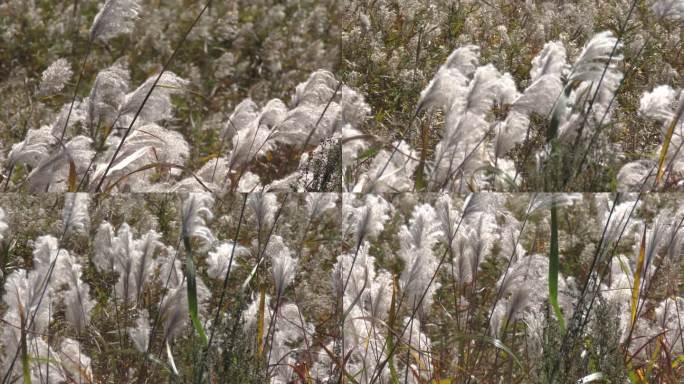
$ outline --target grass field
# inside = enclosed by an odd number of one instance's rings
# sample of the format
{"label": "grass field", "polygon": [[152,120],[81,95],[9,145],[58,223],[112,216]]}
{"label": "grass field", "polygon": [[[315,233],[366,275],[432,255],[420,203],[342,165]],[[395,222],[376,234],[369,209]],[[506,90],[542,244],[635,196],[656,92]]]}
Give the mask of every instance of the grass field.
{"label": "grass field", "polygon": [[275,383],[280,384],[633,383],[678,383],[684,381],[684,262],[682,258],[684,186],[683,0],[538,1],[258,0],[217,1],[163,0],[6,0],[0,3],[0,371],[3,383]]}

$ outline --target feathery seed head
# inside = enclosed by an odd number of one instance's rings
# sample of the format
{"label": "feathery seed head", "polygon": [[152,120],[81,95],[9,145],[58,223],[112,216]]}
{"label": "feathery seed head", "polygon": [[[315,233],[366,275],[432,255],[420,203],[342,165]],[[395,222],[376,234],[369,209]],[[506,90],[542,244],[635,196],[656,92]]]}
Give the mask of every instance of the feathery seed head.
{"label": "feathery seed head", "polygon": [[182,225],[181,229],[183,238],[190,238],[195,237],[199,238],[205,248],[210,246],[214,243],[215,239],[211,231],[207,226],[207,222],[213,218],[213,214],[211,210],[214,200],[211,194],[207,193],[190,193],[183,203],[182,212]]}
{"label": "feathery seed head", "polygon": [[53,62],[42,74],[38,92],[43,95],[51,95],[59,93],[69,81],[73,74],[73,72],[69,63],[66,59],[60,58]]}
{"label": "feathery seed head", "polygon": [[90,31],[89,40],[93,42],[98,39],[106,41],[121,34],[130,33],[133,28],[135,19],[138,15],[140,11],[139,0],[107,0],[94,19]]}

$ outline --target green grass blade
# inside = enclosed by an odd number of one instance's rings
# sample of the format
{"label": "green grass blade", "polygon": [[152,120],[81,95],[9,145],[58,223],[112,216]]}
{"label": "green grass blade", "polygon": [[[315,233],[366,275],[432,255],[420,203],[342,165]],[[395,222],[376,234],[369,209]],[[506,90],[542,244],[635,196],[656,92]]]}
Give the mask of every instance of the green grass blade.
{"label": "green grass blade", "polygon": [[[389,351],[394,350],[394,336],[392,331],[394,327],[396,319],[396,296],[397,292],[396,281],[396,277],[393,276],[392,281],[392,294],[390,307],[389,311],[388,326],[391,332],[387,332],[387,346]],[[389,360],[390,378],[390,384],[398,384],[399,382],[398,376],[394,362],[394,358]]]}
{"label": "green grass blade", "polygon": [[31,377],[30,372],[28,351],[27,340],[27,334],[26,327],[27,327],[24,307],[21,301],[18,299],[21,329],[20,340],[22,370],[23,380],[24,384],[31,384]]}
{"label": "green grass blade", "polygon": [[679,107],[674,117],[669,124],[663,142],[660,155],[659,154],[658,168],[656,176],[655,186],[658,186],[663,175],[666,156],[669,148],[676,124],[683,114],[684,112],[684,102],[682,102]]}
{"label": "green grass blade", "polygon": [[183,241],[188,252],[186,259],[186,270],[187,286],[188,306],[189,312],[193,326],[202,341],[203,345],[207,345],[208,341],[202,325],[198,315],[197,287],[196,284],[196,270],[194,262],[189,238],[185,237]]}
{"label": "green grass blade", "polygon": [[549,289],[549,301],[559,322],[562,332],[565,332],[565,321],[558,302],[558,286],[559,264],[558,228],[557,209],[556,205],[552,203],[551,210],[551,232],[548,281]]}
{"label": "green grass blade", "polygon": [[31,376],[29,366],[28,347],[27,349],[26,331],[22,325],[21,336],[21,359],[23,376],[23,380],[24,384],[31,384]]}
{"label": "green grass blade", "polygon": [[641,276],[645,260],[645,249],[646,231],[646,227],[644,227],[644,232],[642,236],[639,253],[638,259],[636,265],[636,270],[634,275],[632,291],[631,300],[631,321],[632,327],[636,321],[638,301],[640,294],[640,286]]}

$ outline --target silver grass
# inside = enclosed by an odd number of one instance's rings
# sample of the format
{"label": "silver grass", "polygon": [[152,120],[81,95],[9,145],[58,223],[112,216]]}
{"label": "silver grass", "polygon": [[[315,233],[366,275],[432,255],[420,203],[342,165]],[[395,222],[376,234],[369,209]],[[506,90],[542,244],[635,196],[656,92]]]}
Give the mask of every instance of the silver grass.
{"label": "silver grass", "polygon": [[329,210],[335,209],[337,205],[338,195],[334,193],[308,193],[305,197],[305,204],[307,215],[310,220],[318,219],[323,213]]}
{"label": "silver grass", "polygon": [[617,175],[617,180],[618,190],[624,192],[646,190],[650,189],[655,182],[657,164],[655,160],[643,159],[627,163],[621,167]]}
{"label": "silver grass", "polygon": [[[672,216],[671,212],[664,212],[656,217],[650,230],[647,231],[645,254],[645,261],[644,268],[647,272],[656,254],[662,246],[666,245],[664,240],[668,240],[668,230],[672,230]],[[635,249],[635,253],[639,253],[638,248]]]}
{"label": "silver grass", "polygon": [[356,124],[365,120],[368,110],[366,105],[361,95],[349,89],[344,89],[329,71],[320,70],[311,74],[307,81],[298,85],[292,103],[294,107],[289,111],[279,109],[279,120],[276,125],[272,127],[274,139],[280,143],[299,146],[306,144],[317,144],[339,132],[340,126],[346,121]]}
{"label": "silver grass", "polygon": [[140,297],[148,279],[152,275],[155,264],[153,257],[156,251],[161,245],[160,239],[161,235],[153,230],[149,231],[139,239],[135,239],[127,223],[123,223],[113,238],[112,229],[108,223],[103,223],[98,230],[95,243],[97,262],[105,271],[111,268],[120,275],[116,284],[117,296],[121,299],[135,304]]}
{"label": "silver grass", "polygon": [[470,112],[476,115],[483,115],[490,110],[494,102],[499,81],[502,76],[492,64],[488,64],[477,68],[472,80],[469,82],[467,92],[455,98],[447,113],[460,115],[465,113]]}
{"label": "silver grass", "polygon": [[630,260],[624,255],[614,255],[610,268],[610,279],[604,279],[604,283],[601,287],[601,295],[610,303],[619,309],[618,322],[617,326],[620,332],[620,338],[621,342],[625,341],[628,335],[631,324],[631,294],[633,286],[633,272],[630,266]]}
{"label": "silver grass", "polygon": [[367,150],[370,146],[369,142],[363,138],[363,133],[359,130],[355,128],[350,124],[344,124],[341,130],[342,150],[342,166],[343,172],[346,172],[346,168],[352,165],[362,151]]}
{"label": "silver grass", "polygon": [[[160,311],[162,322],[164,329],[164,338],[171,340],[180,334],[186,327],[189,323],[188,300],[187,293],[186,280],[181,284],[169,289],[160,305]],[[206,303],[210,296],[209,290],[200,278],[197,278],[197,298],[201,316],[206,308]],[[162,278],[166,277],[162,270]]]}
{"label": "silver grass", "polygon": [[529,211],[531,213],[538,212],[544,210],[550,209],[551,206],[561,207],[571,205],[583,200],[583,195],[579,193],[540,193],[534,195],[530,203],[531,205]]}
{"label": "silver grass", "polygon": [[314,331],[313,325],[306,323],[302,324],[302,318],[298,307],[292,303],[285,303],[281,307],[277,315],[279,319],[276,323],[271,341],[269,365],[276,367],[271,383],[286,383],[291,380],[294,374],[294,368],[297,363],[296,353],[301,350],[304,338],[310,338]]}
{"label": "silver grass", "polygon": [[[348,357],[345,369],[356,378],[357,382],[366,384],[370,383],[371,371],[376,365],[372,360],[379,360],[381,345],[375,341],[380,337],[368,319],[365,319],[361,310],[354,306],[345,320],[343,345],[345,350],[341,351]],[[331,362],[326,359],[321,362],[330,366]]]}
{"label": "silver grass", "polygon": [[462,234],[463,249],[460,250],[459,256],[467,260],[462,265],[470,268],[467,275],[469,279],[474,279],[477,275],[481,264],[489,253],[494,243],[498,238],[496,219],[493,215],[487,212],[481,212],[464,219],[465,222]]}
{"label": "silver grass", "polygon": [[[619,52],[622,46],[610,31],[604,31],[597,34],[584,46],[583,50],[573,66],[568,79],[570,82],[575,81],[586,81],[598,83],[604,73],[605,66],[608,64],[608,68],[603,79],[603,83],[608,83],[611,88],[614,84],[622,76],[617,68],[618,63],[624,58]],[[616,47],[616,49],[611,58],[611,54]]]}
{"label": "silver grass", "polygon": [[457,49],[453,52],[450,55],[447,59],[445,65],[446,68],[452,68],[456,69],[464,75],[469,77],[476,71],[480,57],[480,47],[473,45],[467,45]]}
{"label": "silver grass", "polygon": [[[49,300],[39,300],[45,275],[36,271],[32,271],[27,274],[22,271],[16,271],[9,274],[5,279],[4,290],[2,298],[7,310],[3,315],[3,319],[11,324],[20,325],[21,315],[26,319],[33,317],[34,319],[30,330],[37,332],[41,332],[45,330],[52,319],[51,316],[53,311],[49,311]],[[23,307],[23,313],[20,312]]]}
{"label": "silver grass", "polygon": [[183,203],[182,210],[182,222],[181,229],[183,238],[197,238],[201,243],[203,248],[209,248],[216,240],[210,229],[207,226],[207,222],[213,218],[213,214],[211,210],[214,200],[211,194],[205,193],[190,193]]}
{"label": "silver grass", "polygon": [[277,197],[275,193],[261,192],[254,192],[249,194],[247,201],[247,204],[252,214],[256,221],[258,228],[262,229],[267,228],[272,224],[277,210],[278,210]]}
{"label": "silver grass", "polygon": [[[619,239],[621,234],[630,233],[631,228],[638,224],[638,220],[632,216],[633,212],[640,207],[640,202],[635,206],[635,201],[629,198],[621,201],[612,209],[612,199],[606,198],[603,209],[603,217],[600,222],[605,229],[605,234],[601,249],[599,249],[599,261],[607,256],[608,251],[614,246],[613,244]],[[611,208],[613,212],[611,213]]]}
{"label": "silver grass", "polygon": [[250,98],[245,99],[237,105],[232,113],[224,124],[221,134],[222,138],[231,138],[238,132],[246,128],[256,119],[257,119],[259,114],[258,107]]}
{"label": "silver grass", "polygon": [[292,253],[279,235],[272,235],[265,252],[271,258],[272,276],[274,280],[275,289],[276,293],[276,297],[281,298],[286,288],[293,282],[296,272],[298,261],[292,257]]}
{"label": "silver grass", "polygon": [[[242,326],[243,330],[247,333],[252,333],[256,334],[259,310],[260,300],[256,298],[254,294],[252,294],[252,301],[246,308],[243,313],[244,322]],[[271,303],[272,299],[269,294],[265,294],[264,299],[265,314],[264,317],[264,329],[268,329],[272,316]]]}
{"label": "silver grass", "polygon": [[[71,103],[64,104],[58,113],[51,126],[52,128],[52,136],[61,137],[63,132],[65,133],[65,137],[70,137],[77,132],[77,128],[84,125],[88,117],[87,104],[87,100],[84,101],[76,100],[72,107]],[[67,117],[69,118],[67,124]]]}
{"label": "silver grass", "polygon": [[537,56],[532,60],[532,68],[530,72],[531,83],[523,93],[513,102],[512,109],[506,120],[506,139],[497,140],[496,151],[496,158],[500,157],[507,152],[517,143],[523,140],[529,121],[527,115],[535,113],[544,117],[549,115],[563,89],[563,85],[561,77],[567,70],[566,55],[565,49],[560,42],[548,42]]}
{"label": "silver grass", "polygon": [[526,326],[527,330],[526,331],[525,344],[531,359],[537,361],[543,357],[544,347],[544,335],[548,325],[545,318],[528,313],[523,316],[522,321]]}
{"label": "silver grass", "polygon": [[520,95],[517,89],[514,79],[510,73],[503,73],[494,85],[494,101],[495,105],[499,107],[503,107],[507,105],[511,105]]}
{"label": "silver grass", "polygon": [[550,113],[555,104],[557,99],[563,90],[563,84],[559,75],[544,75],[532,83],[513,104],[513,109],[527,114],[535,113],[546,118]]}
{"label": "silver grass", "polygon": [[90,298],[90,288],[88,284],[82,281],[82,267],[73,256],[67,258],[69,269],[68,271],[69,285],[64,297],[64,303],[66,308],[65,315],[68,322],[72,324],[79,333],[84,331],[90,320],[92,310],[95,306],[96,302]]}
{"label": "silver grass", "polygon": [[275,143],[274,135],[276,131],[270,129],[264,125],[260,125],[258,119],[254,119],[244,128],[237,131],[232,138],[232,149],[228,157],[229,168],[233,170],[242,165],[254,160],[259,156],[263,156],[274,147]]}
{"label": "silver grass", "polygon": [[[400,338],[411,350],[411,359],[403,364],[409,364],[409,368],[410,372],[407,378],[406,384],[418,384],[424,382],[432,377],[432,370],[433,364],[431,347],[431,343],[428,335],[421,331],[421,323],[419,319],[406,317],[403,321],[404,327],[404,331]],[[404,371],[405,367],[399,370]]]}
{"label": "silver grass", "polygon": [[435,210],[430,204],[421,204],[414,207],[408,226],[405,225],[401,227],[399,235],[402,247],[407,248],[422,248],[431,249],[437,243],[438,239],[444,236]]}
{"label": "silver grass", "polygon": [[[225,157],[219,157],[219,158],[212,160],[206,162],[195,174],[203,180],[208,185],[216,185],[216,183],[222,183],[223,181],[228,179],[229,171],[230,171],[228,162]],[[194,178],[191,177],[187,180],[196,183]],[[241,180],[249,173],[247,172],[242,176]],[[218,186],[214,187],[218,189]]]}
{"label": "silver grass", "polygon": [[43,159],[31,172],[27,177],[27,181],[30,191],[35,192],[44,192],[46,187],[50,187],[49,191],[63,191],[67,189],[68,178],[73,164],[76,175],[81,175],[85,172],[87,167],[95,153],[92,147],[92,140],[85,136],[79,135],[69,140],[64,146],[56,147],[50,152],[50,156]]}
{"label": "silver grass", "polygon": [[[429,205],[415,206],[412,216],[411,227],[402,226],[400,232],[401,247],[398,256],[405,262],[405,267],[400,277],[400,282],[404,290],[410,299],[413,307],[417,306],[417,301],[426,290],[437,265],[437,261],[432,252],[432,246],[442,234],[436,221],[436,214]],[[422,304],[423,308],[428,308],[431,302],[432,293],[429,289]],[[432,291],[436,290],[436,286],[432,286]]]}
{"label": "silver grass", "polygon": [[639,114],[645,117],[664,123],[670,121],[674,116],[674,111],[676,107],[677,93],[674,89],[667,85],[661,85],[656,87],[650,92],[644,92],[640,98]]}
{"label": "silver grass", "polygon": [[292,99],[292,104],[296,106],[307,104],[317,105],[326,104],[331,99],[338,84],[338,82],[330,71],[323,70],[319,70],[312,73],[309,77],[306,82],[298,84],[296,87],[295,94]]}
{"label": "silver grass", "polygon": [[[684,153],[680,150],[684,143],[684,91],[679,90],[679,93],[676,107],[671,110],[672,114],[669,119],[662,127],[663,136],[668,135],[671,127],[672,127],[672,133],[670,142],[667,150],[666,161],[668,170],[668,174],[673,174],[680,177],[684,170]],[[662,152],[662,147],[666,143],[662,142],[660,152]]]}
{"label": "silver grass", "polygon": [[[354,236],[357,248],[361,245],[362,241],[377,236],[384,229],[384,225],[390,217],[389,215],[392,209],[391,205],[382,197],[378,195],[365,194],[364,204],[354,199],[352,194],[346,194],[343,196],[342,221],[346,233],[351,232]],[[353,205],[355,200],[358,205]]]}
{"label": "silver grass", "polygon": [[233,265],[237,264],[237,259],[250,255],[249,249],[239,245],[237,245],[231,241],[223,242],[216,244],[215,251],[209,251],[206,260],[208,266],[207,271],[207,275],[213,279],[222,279],[226,275],[231,257],[232,254],[233,259]]}
{"label": "silver grass", "polygon": [[446,109],[453,104],[454,100],[460,95],[466,94],[468,90],[467,86],[470,78],[475,71],[479,61],[479,47],[473,45],[470,45],[454,50],[447,59],[427,86],[421,93],[417,108],[417,112],[433,106]]}
{"label": "silver grass", "polygon": [[28,165],[35,168],[46,158],[48,157],[52,147],[58,142],[58,138],[54,137],[50,126],[43,126],[39,129],[28,129],[24,140],[13,145],[8,157],[9,164],[14,165]]}
{"label": "silver grass", "polygon": [[89,214],[88,210],[89,204],[89,195],[85,193],[67,193],[65,196],[65,200],[62,218],[62,224],[64,229],[64,233],[85,233],[89,223]]}
{"label": "silver grass", "polygon": [[91,42],[98,40],[106,41],[119,35],[129,33],[132,31],[135,19],[138,15],[140,11],[139,0],[107,0],[94,19],[90,31],[89,38]]}
{"label": "silver grass", "polygon": [[44,235],[46,236],[41,236],[34,241],[33,246],[33,265],[35,270],[47,270],[52,262],[56,259],[61,251],[65,251],[59,249],[59,240],[51,235]]}
{"label": "silver grass", "polygon": [[65,370],[74,382],[93,382],[93,377],[91,365],[91,359],[84,353],[84,349],[78,341],[69,338],[65,338],[60,345],[58,355],[64,367],[69,367]]}
{"label": "silver grass", "polygon": [[140,297],[147,279],[153,273],[154,264],[153,255],[155,254],[156,250],[162,243],[158,240],[161,238],[161,234],[153,230],[150,230],[134,243],[137,250],[135,264],[135,271],[134,275],[135,283],[135,290],[136,298]]}
{"label": "silver grass", "polygon": [[[438,189],[443,189],[442,186],[449,180],[466,172],[471,172],[483,165],[481,152],[476,149],[481,147],[481,141],[485,136],[489,125],[482,117],[468,112],[462,115],[451,114],[447,116],[444,135],[435,148],[435,158],[429,163],[431,185]],[[452,188],[448,182],[445,189],[465,189],[458,187]]]}
{"label": "silver grass", "polygon": [[[529,321],[530,317],[540,317],[539,308],[543,308],[548,298],[548,257],[537,254],[518,258],[511,266],[510,270],[505,279],[501,278],[496,286],[505,288],[501,291],[506,297],[497,303],[490,327],[491,331],[497,336],[508,318],[509,324],[523,317]],[[566,316],[571,316],[573,308],[574,287],[569,279],[559,276],[559,302]]]}
{"label": "silver grass", "polygon": [[[40,337],[27,334],[26,337],[27,350],[29,358],[35,361],[41,360],[46,360],[50,355],[51,361],[44,363],[30,365],[29,372],[31,382],[44,384],[64,382],[69,381],[63,368],[61,359],[53,349]],[[20,326],[15,327],[4,327],[1,341],[4,348],[4,355],[0,362],[0,369],[3,373],[8,371],[10,364],[18,350],[21,348],[21,337]],[[13,377],[22,377],[22,371],[21,364],[14,364],[12,372]],[[49,376],[47,371],[49,364]]]}
{"label": "silver grass", "polygon": [[172,257],[178,252],[171,246],[167,246],[156,260],[156,263],[159,268],[159,276],[162,284],[171,288],[175,288],[180,286],[184,280],[184,275],[180,259]]}
{"label": "silver grass", "polygon": [[670,353],[679,354],[684,353],[684,344],[682,330],[681,316],[680,312],[684,306],[684,298],[676,296],[672,297],[669,297],[660,302],[655,310],[656,326],[665,332],[664,337],[668,345],[671,349]]}
{"label": "silver grass", "polygon": [[302,104],[289,111],[285,117],[275,128],[275,133],[274,137],[278,142],[291,145],[301,146],[309,139],[308,144],[316,144],[333,135],[337,129],[337,123],[340,119],[342,109],[340,105],[334,102],[329,104],[326,102],[318,104]]}
{"label": "silver grass", "polygon": [[236,191],[240,193],[251,193],[257,190],[266,190],[267,187],[262,186],[259,176],[251,172],[248,171],[243,174],[238,183]]}
{"label": "silver grass", "polygon": [[418,111],[428,108],[434,107],[447,109],[452,104],[457,95],[467,92],[467,88],[468,78],[456,68],[446,68],[442,67],[433,78],[426,88],[421,92],[421,96],[417,108]]}
{"label": "silver grass", "polygon": [[107,222],[102,222],[97,229],[94,239],[94,253],[92,261],[96,268],[101,272],[109,272],[113,271],[115,259],[114,258],[114,252],[113,248],[115,233],[114,235],[114,230],[111,224]]}
{"label": "silver grass", "polygon": [[526,307],[527,303],[530,298],[530,294],[527,287],[521,285],[516,288],[508,299],[506,305],[506,319],[511,323],[515,322],[521,309]]}
{"label": "silver grass", "polygon": [[119,274],[118,279],[115,287],[118,299],[130,302],[135,298],[136,287],[135,270],[135,261],[138,257],[134,242],[133,235],[129,226],[127,223],[123,223],[118,229],[116,238],[113,243],[113,254],[115,259],[114,270]]}
{"label": "silver grass", "polygon": [[[4,210],[0,207],[0,242],[1,244],[9,228],[9,226],[7,223],[6,214]],[[0,278],[2,277],[0,274]]]}
{"label": "silver grass", "polygon": [[435,211],[440,222],[442,235],[441,239],[443,243],[447,244],[456,236],[461,214],[452,204],[452,196],[448,194],[441,194],[437,199],[435,203]]}
{"label": "silver grass", "polygon": [[374,322],[378,320],[386,321],[389,316],[389,311],[391,304],[393,285],[394,284],[392,275],[388,272],[383,270],[379,270],[375,271],[375,266],[371,261],[370,266],[373,268],[372,273],[373,276],[368,294],[364,296],[364,301],[363,305],[367,308],[369,313],[372,317]]}
{"label": "silver grass", "polygon": [[368,118],[371,114],[371,108],[366,102],[363,95],[349,87],[343,85],[341,88],[341,95],[339,104],[342,106],[341,117],[344,123],[354,126],[361,126]]}
{"label": "silver grass", "polygon": [[[359,383],[366,384],[370,383],[374,372],[384,382],[389,382],[389,370],[387,365],[385,364],[380,372],[376,373],[380,368],[380,362],[387,359],[387,355],[386,340],[370,320],[365,317],[358,307],[353,307],[350,313],[345,324],[344,343],[344,356],[348,356],[347,362],[345,368]],[[331,363],[324,360],[324,363]]]}
{"label": "silver grass", "polygon": [[[124,101],[118,112],[122,116],[136,114],[145,100],[144,107],[139,114],[139,119],[144,122],[155,122],[170,118],[172,111],[171,95],[181,93],[189,83],[188,81],[183,79],[171,72],[166,71],[161,76],[155,86],[154,84],[158,76],[154,75],[149,78],[135,90],[124,97]],[[149,98],[145,101],[148,94],[149,92]],[[154,90],[150,92],[154,85]]]}
{"label": "silver grass", "polygon": [[566,56],[566,51],[561,42],[553,41],[545,44],[542,50],[532,61],[532,67],[530,71],[531,80],[534,82],[545,76],[559,77],[567,69]]}
{"label": "silver grass", "polygon": [[184,284],[174,288],[171,288],[162,301],[160,305],[160,317],[161,317],[164,330],[164,338],[170,340],[171,340],[181,333],[188,323],[189,317],[186,288],[185,288]]}
{"label": "silver grass", "polygon": [[[576,61],[568,77],[569,86],[578,85],[569,98],[575,109],[581,107],[583,111],[587,103],[591,109],[593,120],[601,123],[606,117],[610,118],[610,107],[615,93],[624,75],[619,68],[624,56],[620,53],[623,45],[608,30],[595,35],[585,46],[580,56]],[[582,118],[579,124],[573,122],[572,115],[559,129],[559,136],[573,138],[579,131],[586,121],[586,117]],[[589,103],[582,102],[588,96]]]}
{"label": "silver grass", "polygon": [[34,269],[30,272],[41,275],[41,279],[46,279],[51,266],[54,262],[53,272],[50,279],[47,282],[47,289],[46,294],[57,290],[62,286],[70,283],[70,256],[68,251],[59,247],[59,240],[53,236],[49,235],[45,235],[37,238],[33,243],[33,263]]}
{"label": "silver grass", "polygon": [[52,63],[42,74],[38,92],[43,95],[51,95],[59,93],[69,81],[73,74],[69,62],[63,58],[59,58]]}
{"label": "silver grass", "polygon": [[[409,299],[412,308],[426,312],[432,303],[432,297],[440,285],[431,279],[435,273],[439,262],[433,253],[433,246],[443,234],[434,209],[428,204],[415,206],[409,226],[403,225],[400,231],[400,248],[398,256],[403,262],[405,266],[399,280],[403,290]],[[420,298],[423,299],[418,308]]]}
{"label": "silver grass", "polygon": [[142,310],[139,315],[135,322],[135,326],[128,328],[128,334],[137,350],[142,353],[146,353],[148,349],[149,345],[149,338],[151,330],[150,324],[149,317],[147,310]]}
{"label": "silver grass", "polygon": [[120,60],[113,65],[99,72],[96,77],[87,100],[88,120],[91,130],[100,127],[101,129],[110,128],[118,116],[119,106],[123,103],[129,87],[130,77],[125,61]]}
{"label": "silver grass", "polygon": [[369,310],[368,305],[372,304],[371,298],[373,282],[376,276],[374,263],[375,259],[367,253],[371,243],[364,242],[356,253],[356,261],[354,261],[354,253],[348,253],[338,256],[336,262],[333,267],[332,278],[333,287],[336,297],[341,298],[344,305],[344,309],[348,310],[358,296],[359,300],[355,304],[362,310]]}
{"label": "silver grass", "polygon": [[267,129],[272,129],[282,122],[286,118],[288,110],[286,105],[279,99],[272,99],[265,105],[259,113],[257,118],[258,118],[259,125],[263,125],[269,128]]}
{"label": "silver grass", "polygon": [[[56,382],[67,382],[75,379],[68,371],[69,362],[64,360],[61,355],[61,347],[58,348],[50,346],[43,340],[39,337],[31,337],[26,343],[30,345],[28,349],[29,359],[33,358],[38,361],[43,361],[50,358],[50,362],[43,364],[36,364],[30,369],[32,382],[49,384]],[[87,379],[91,376],[85,375]],[[47,367],[50,368],[48,373]]]}
{"label": "silver grass", "polygon": [[684,19],[684,1],[680,0],[656,0],[651,6],[652,11],[654,12],[659,19],[667,19],[676,21]]}
{"label": "silver grass", "polygon": [[[160,168],[164,169],[164,163],[182,166],[189,155],[189,145],[183,136],[178,132],[166,129],[152,122],[138,127],[132,132],[124,143],[115,161],[107,174],[107,180],[116,181],[124,175],[140,169],[151,164],[161,163]],[[96,187],[116,149],[121,139],[111,134],[108,140],[108,149],[97,163],[91,177],[91,192]],[[136,192],[146,191],[150,185],[149,177],[155,174],[157,167],[138,172],[127,177],[122,184],[117,185],[119,189],[128,188]],[[181,170],[177,168],[168,169],[168,176],[175,176],[180,174]]]}
{"label": "silver grass", "polygon": [[[495,158],[498,159],[502,157],[506,154],[519,143],[523,141],[530,121],[528,115],[512,110],[503,122],[499,122],[495,128],[494,153]],[[498,168],[502,168],[501,164],[497,163]]]}
{"label": "silver grass", "polygon": [[392,157],[390,152],[386,150],[381,150],[373,159],[366,174],[362,175],[358,183],[354,188],[354,192],[374,193],[389,192],[407,192],[413,189],[413,184],[412,177],[419,162],[419,156],[417,152],[411,149],[408,143],[402,141],[393,143],[393,147],[398,148]]}

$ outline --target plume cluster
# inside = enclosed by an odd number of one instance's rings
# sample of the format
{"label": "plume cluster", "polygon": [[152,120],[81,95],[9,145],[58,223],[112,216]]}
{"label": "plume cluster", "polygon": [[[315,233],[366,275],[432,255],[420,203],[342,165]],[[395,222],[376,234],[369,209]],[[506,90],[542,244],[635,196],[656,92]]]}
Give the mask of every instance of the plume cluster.
{"label": "plume cluster", "polygon": [[[359,192],[401,192],[412,191],[419,187],[432,191],[504,190],[516,185],[519,170],[510,155],[512,150],[530,138],[530,119],[536,116],[550,119],[549,125],[556,127],[547,137],[547,141],[558,139],[564,145],[586,144],[600,133],[603,126],[609,122],[613,97],[622,80],[619,65],[623,58],[617,38],[609,32],[602,32],[594,36],[585,46],[573,65],[566,63],[566,50],[560,41],[548,42],[532,61],[529,85],[520,93],[510,73],[501,73],[492,64],[480,65],[480,48],[474,45],[466,45],[454,50],[421,93],[411,124],[420,113],[434,114],[439,111],[444,115],[444,123],[432,155],[425,156],[403,141],[393,142],[391,151],[381,149],[347,189]],[[346,151],[360,151],[366,148],[356,143]],[[548,156],[548,147],[536,156],[541,161]]]}

